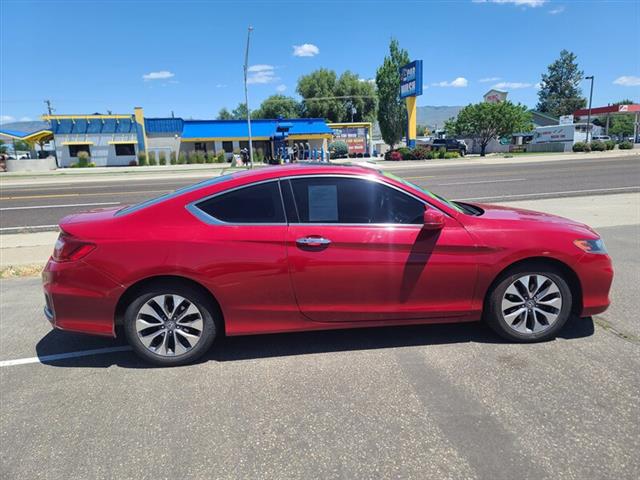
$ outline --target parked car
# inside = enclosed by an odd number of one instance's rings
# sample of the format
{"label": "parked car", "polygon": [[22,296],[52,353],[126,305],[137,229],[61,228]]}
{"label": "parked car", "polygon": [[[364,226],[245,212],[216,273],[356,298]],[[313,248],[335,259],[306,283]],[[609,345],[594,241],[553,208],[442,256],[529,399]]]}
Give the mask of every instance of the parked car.
{"label": "parked car", "polygon": [[500,335],[513,342],[534,342],[554,338],[571,314],[589,316],[603,312],[609,305],[608,295],[613,275],[611,261],[597,232],[583,224],[547,214],[507,207],[450,201],[391,174],[368,168],[345,165],[309,164],[262,168],[220,176],[136,205],[95,210],[64,217],[53,254],[42,273],[46,304],[45,315],[56,329],[109,336],[123,333],[137,354],[153,363],[166,366],[188,363],[203,355],[218,336],[379,326],[484,321]]}
{"label": "parked car", "polygon": [[432,149],[437,150],[444,147],[447,151],[459,152],[460,156],[465,156],[467,151],[467,146],[463,141],[452,138],[446,138],[444,139],[434,139],[431,143]]}
{"label": "parked car", "polygon": [[594,137],[593,135],[592,141],[599,141],[603,142],[610,141],[611,139],[611,137],[607,135],[595,135]]}

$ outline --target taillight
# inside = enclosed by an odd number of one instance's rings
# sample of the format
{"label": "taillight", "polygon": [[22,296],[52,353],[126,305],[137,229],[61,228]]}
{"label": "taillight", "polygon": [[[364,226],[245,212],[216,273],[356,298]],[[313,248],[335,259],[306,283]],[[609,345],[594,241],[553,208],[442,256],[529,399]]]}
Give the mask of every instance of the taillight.
{"label": "taillight", "polygon": [[75,261],[84,257],[94,250],[96,246],[92,243],[82,241],[76,238],[63,233],[61,233],[58,238],[55,245],[53,255],[53,259],[58,262]]}

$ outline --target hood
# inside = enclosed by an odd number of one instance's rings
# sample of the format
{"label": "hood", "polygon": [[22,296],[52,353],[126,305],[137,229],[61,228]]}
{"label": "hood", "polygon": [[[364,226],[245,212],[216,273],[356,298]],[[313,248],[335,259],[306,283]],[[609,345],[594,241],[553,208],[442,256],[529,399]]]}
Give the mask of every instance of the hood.
{"label": "hood", "polygon": [[580,222],[559,216],[547,213],[530,210],[504,206],[485,204],[477,204],[478,207],[483,209],[484,213],[478,218],[489,221],[508,221],[521,222],[524,224],[529,224],[533,223],[537,224],[542,223],[554,228],[582,232],[587,231],[593,234],[598,235],[592,228],[585,224]]}

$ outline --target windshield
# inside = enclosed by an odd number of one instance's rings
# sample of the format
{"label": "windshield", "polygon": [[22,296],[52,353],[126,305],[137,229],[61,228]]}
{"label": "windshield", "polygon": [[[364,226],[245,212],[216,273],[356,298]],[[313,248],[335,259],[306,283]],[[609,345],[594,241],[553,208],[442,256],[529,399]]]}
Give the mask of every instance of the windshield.
{"label": "windshield", "polygon": [[430,191],[411,182],[390,172],[382,171],[382,174],[386,177],[390,178],[401,183],[419,191],[445,204],[456,211],[461,213],[465,213],[464,209],[455,203]]}

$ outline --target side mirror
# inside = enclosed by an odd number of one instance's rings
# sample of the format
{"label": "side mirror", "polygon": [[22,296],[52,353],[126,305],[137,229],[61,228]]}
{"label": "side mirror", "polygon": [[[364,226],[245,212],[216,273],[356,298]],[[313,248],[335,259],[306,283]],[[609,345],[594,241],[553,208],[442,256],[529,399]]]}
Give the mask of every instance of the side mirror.
{"label": "side mirror", "polygon": [[445,224],[445,216],[442,212],[438,210],[433,208],[425,207],[425,210],[423,220],[423,228],[427,230],[439,230],[443,228]]}

